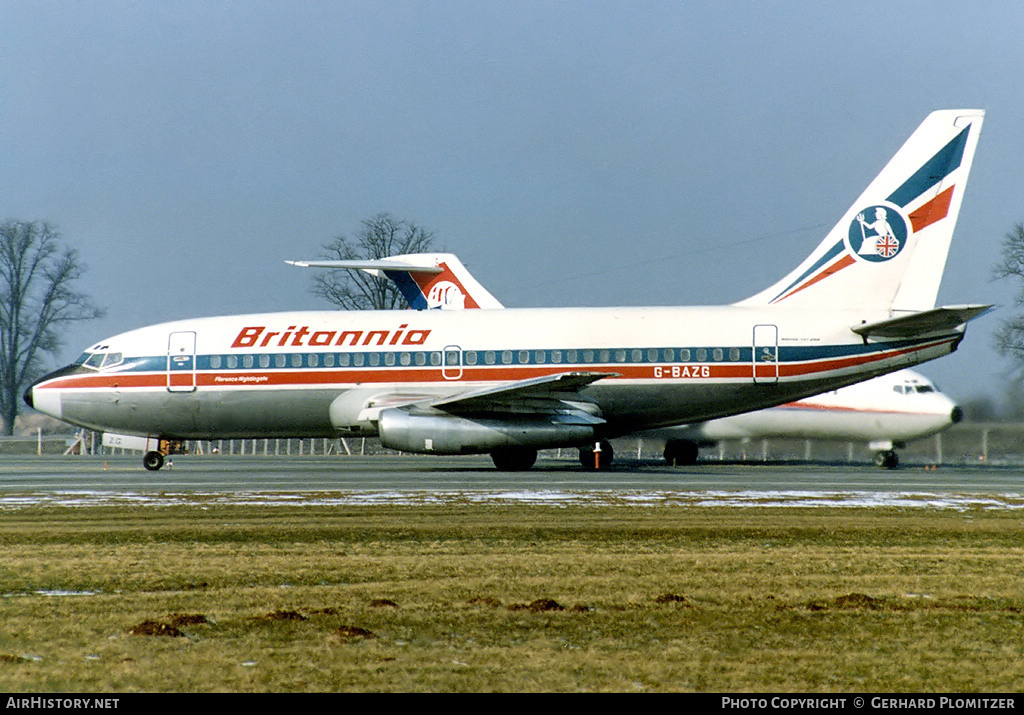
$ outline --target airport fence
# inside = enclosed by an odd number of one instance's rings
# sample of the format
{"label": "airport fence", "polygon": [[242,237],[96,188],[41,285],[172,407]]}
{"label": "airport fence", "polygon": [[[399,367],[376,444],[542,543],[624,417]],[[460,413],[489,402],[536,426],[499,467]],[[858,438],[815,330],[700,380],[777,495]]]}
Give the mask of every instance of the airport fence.
{"label": "airport fence", "polygon": [[[902,464],[943,465],[1024,465],[1024,423],[987,422],[958,424],[939,434],[912,442],[897,450]],[[713,447],[701,448],[701,461],[732,461],[765,462],[782,461],[871,462],[875,456],[865,443],[837,440],[758,439],[724,441]],[[339,457],[398,453],[382,447],[376,438],[322,438],[260,439],[200,440],[186,442],[187,451],[191,454],[227,457],[238,456],[295,457],[335,455]],[[0,438],[0,455],[95,455],[142,454],[136,451],[103,446],[101,433],[82,431],[69,435],[52,435],[42,434]],[[661,460],[663,443],[659,440],[629,437],[612,441],[617,459]],[[542,451],[541,458],[556,459],[576,459],[575,449]]]}

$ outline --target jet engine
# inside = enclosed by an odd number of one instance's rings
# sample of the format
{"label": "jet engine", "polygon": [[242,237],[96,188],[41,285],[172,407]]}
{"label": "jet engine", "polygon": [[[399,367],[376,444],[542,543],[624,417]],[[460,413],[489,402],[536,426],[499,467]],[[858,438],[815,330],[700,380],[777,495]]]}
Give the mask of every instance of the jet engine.
{"label": "jet engine", "polygon": [[397,407],[380,411],[378,429],[381,444],[388,448],[408,452],[447,455],[485,453],[512,448],[541,449],[584,444],[595,441],[594,425],[585,424],[558,414],[521,415],[514,419],[504,418],[500,419],[465,417],[438,412],[411,412]]}

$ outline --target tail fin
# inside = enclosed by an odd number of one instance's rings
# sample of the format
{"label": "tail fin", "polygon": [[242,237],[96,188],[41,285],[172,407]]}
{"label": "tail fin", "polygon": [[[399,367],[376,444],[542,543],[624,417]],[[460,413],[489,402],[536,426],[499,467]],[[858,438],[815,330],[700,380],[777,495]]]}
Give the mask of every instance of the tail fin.
{"label": "tail fin", "polygon": [[372,275],[385,277],[394,282],[411,308],[419,310],[428,309],[487,309],[504,307],[470,273],[453,253],[422,253],[397,255],[377,260],[347,260],[286,261],[293,265],[305,267],[341,268],[364,270]]}
{"label": "tail fin", "polygon": [[745,306],[783,305],[797,307],[850,306],[887,309],[898,312],[927,310],[934,306],[984,115],[982,110],[938,110],[930,114],[814,251],[804,262],[777,284],[737,304]]}

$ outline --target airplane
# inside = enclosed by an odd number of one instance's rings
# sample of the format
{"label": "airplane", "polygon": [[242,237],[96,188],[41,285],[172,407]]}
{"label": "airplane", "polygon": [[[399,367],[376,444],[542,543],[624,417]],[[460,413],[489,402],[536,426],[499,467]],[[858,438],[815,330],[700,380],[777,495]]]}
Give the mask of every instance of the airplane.
{"label": "airplane", "polygon": [[[943,394],[924,376],[912,370],[903,370],[784,405],[707,421],[639,433],[644,439],[664,439],[664,458],[672,467],[695,464],[701,447],[730,439],[781,438],[865,441],[874,453],[875,462],[880,468],[893,469],[900,463],[896,449],[905,447],[907,442],[935,434],[962,420],[962,408]],[[355,269],[392,280],[402,293],[408,305],[417,309],[439,309],[454,310],[504,307],[493,295],[487,292],[455,255],[448,253],[400,254],[380,260],[344,261],[286,261],[294,266]],[[593,446],[581,448],[580,461],[588,469],[594,466]],[[612,445],[605,443],[599,457],[607,466],[613,455]]]}
{"label": "airplane", "polygon": [[707,421],[641,433],[644,438],[665,439],[664,457],[668,464],[675,466],[691,465],[697,462],[700,447],[713,445],[728,439],[759,439],[772,438],[866,441],[878,467],[894,470],[900,462],[896,449],[905,446],[907,442],[936,434],[961,421],[964,412],[957,404],[942,393],[923,375],[908,369],[775,407]]}
{"label": "airplane", "polygon": [[[961,421],[964,412],[955,402],[942,393],[924,375],[908,369],[885,375],[783,405],[708,421],[642,432],[641,437],[665,440],[664,459],[672,466],[695,465],[701,446],[713,446],[722,440],[777,438],[865,441],[874,453],[874,461],[880,468],[893,469],[900,463],[896,449],[905,447],[907,442],[933,435]],[[492,309],[505,307],[475,279],[455,255],[448,253],[400,254],[375,261],[286,261],[294,266],[357,269],[375,276],[389,278],[400,289],[408,305],[417,309]],[[588,469],[594,465],[593,447],[588,445],[581,450],[580,461]],[[600,459],[609,464],[613,451],[610,444],[603,444]]]}
{"label": "airplane", "polygon": [[531,469],[539,449],[600,444],[614,437],[648,429],[703,421],[786,403],[953,353],[964,337],[967,322],[992,309],[990,305],[934,306],[985,112],[965,108],[931,113],[807,258],[781,280],[745,300],[721,306],[382,311],[309,311],[220,316],[173,321],[125,332],[93,344],[75,362],[34,382],[24,396],[32,408],[81,427],[153,441],[143,465],[156,470],[183,439],[377,435],[384,447],[406,452],[443,455],[487,453],[502,472]]}

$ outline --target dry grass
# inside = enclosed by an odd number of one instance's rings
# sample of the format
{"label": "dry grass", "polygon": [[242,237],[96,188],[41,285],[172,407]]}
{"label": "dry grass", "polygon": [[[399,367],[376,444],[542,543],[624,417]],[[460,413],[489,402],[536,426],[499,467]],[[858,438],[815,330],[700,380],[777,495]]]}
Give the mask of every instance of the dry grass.
{"label": "dry grass", "polygon": [[0,513],[0,689],[10,692],[251,691],[1020,691],[1024,685],[1024,524],[1010,513],[871,510],[485,507],[230,507],[198,504],[194,507],[41,509]]}

